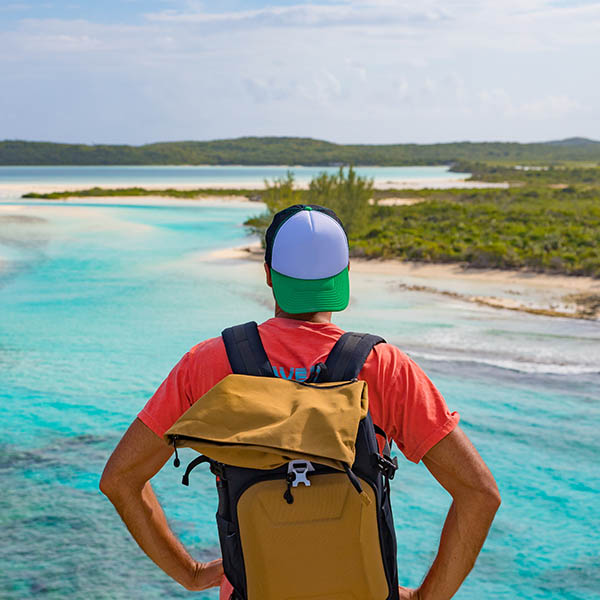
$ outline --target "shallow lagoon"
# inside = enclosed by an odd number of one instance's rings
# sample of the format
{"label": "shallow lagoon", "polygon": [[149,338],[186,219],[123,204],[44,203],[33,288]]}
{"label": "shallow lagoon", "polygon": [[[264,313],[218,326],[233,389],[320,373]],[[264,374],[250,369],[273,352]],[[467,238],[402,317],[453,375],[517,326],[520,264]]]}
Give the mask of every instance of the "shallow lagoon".
{"label": "shallow lagoon", "polygon": [[[258,211],[254,204],[118,205],[24,203],[9,197],[0,206],[0,349],[0,416],[4,425],[1,454],[1,495],[0,595],[4,598],[154,598],[191,596],[159,572],[129,538],[112,508],[97,489],[100,471],[117,439],[171,367],[191,345],[232,323],[270,317],[271,303],[260,263],[215,259],[210,251],[244,243],[243,218]],[[600,597],[597,524],[600,520],[600,487],[597,476],[600,382],[600,326],[592,322],[545,318],[475,306],[423,293],[402,290],[390,275],[353,275],[352,307],[335,319],[343,328],[378,332],[413,355],[441,389],[497,478],[504,501],[478,564],[456,598],[473,600],[483,598],[587,599]],[[403,461],[393,485],[402,584],[416,585],[431,561],[449,500],[422,467]],[[179,485],[180,472],[167,465],[154,482],[173,526],[198,558],[211,558],[219,554],[213,516],[217,500],[210,474],[196,470],[191,490]],[[217,598],[216,591],[196,594],[195,598]]]}
{"label": "shallow lagoon", "polygon": [[[0,183],[11,184],[27,184],[34,181],[36,185],[55,185],[67,182],[84,186],[164,186],[228,187],[261,186],[265,179],[271,180],[284,177],[288,171],[293,172],[296,182],[302,184],[308,184],[312,178],[324,172],[332,174],[337,173],[339,167],[312,166],[227,166],[24,166],[12,167],[0,166]],[[469,173],[454,173],[444,166],[380,167],[357,166],[356,170],[358,175],[371,178],[379,185],[394,182],[412,182],[453,180],[457,181],[468,177]]]}

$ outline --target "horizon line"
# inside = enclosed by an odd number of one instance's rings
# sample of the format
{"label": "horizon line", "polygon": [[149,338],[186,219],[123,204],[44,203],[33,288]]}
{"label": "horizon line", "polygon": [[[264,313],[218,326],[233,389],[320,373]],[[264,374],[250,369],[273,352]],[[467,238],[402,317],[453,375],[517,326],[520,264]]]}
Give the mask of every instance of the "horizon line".
{"label": "horizon line", "polygon": [[481,141],[463,140],[457,141],[424,143],[416,142],[370,143],[353,142],[349,143],[340,143],[318,138],[311,137],[280,135],[282,136],[243,136],[228,138],[218,138],[202,140],[195,139],[181,140],[157,141],[138,144],[128,143],[100,142],[60,142],[48,140],[34,140],[14,138],[0,140],[1,143],[52,144],[59,145],[96,147],[101,146],[120,146],[138,148],[162,144],[198,143],[202,144],[246,140],[266,140],[270,139],[283,140],[302,140],[320,142],[336,146],[429,146],[463,144],[510,144],[523,145],[546,144],[572,142],[600,144],[600,140],[596,140],[580,136],[574,136],[553,140],[520,142],[516,141],[485,140]]}

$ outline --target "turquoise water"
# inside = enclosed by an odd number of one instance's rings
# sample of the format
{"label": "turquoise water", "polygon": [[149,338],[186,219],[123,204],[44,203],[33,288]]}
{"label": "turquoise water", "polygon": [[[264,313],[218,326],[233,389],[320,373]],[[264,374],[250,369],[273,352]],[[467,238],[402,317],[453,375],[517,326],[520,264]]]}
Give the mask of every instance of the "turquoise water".
{"label": "turquoise water", "polygon": [[[257,210],[256,205],[143,205],[46,204],[7,198],[0,203],[0,416],[3,428],[0,456],[0,597],[8,599],[37,598],[117,599],[191,597],[153,566],[129,537],[114,510],[97,489],[100,472],[115,443],[171,367],[191,345],[232,323],[269,318],[272,304],[258,263],[222,259],[210,252],[246,242],[242,221]],[[451,408],[461,412],[463,425],[497,478],[504,501],[477,566],[456,597],[465,600],[488,598],[567,599],[600,599],[599,537],[600,491],[598,472],[600,413],[600,328],[598,323],[546,318],[484,308],[428,294],[401,290],[391,276],[352,273],[352,307],[335,319],[343,327],[380,333],[415,356],[443,392]],[[416,586],[431,562],[450,499],[422,467],[403,461],[393,484],[401,583]],[[219,554],[214,519],[216,496],[210,475],[199,469],[189,490],[179,484],[181,473],[168,464],[154,481],[171,524],[196,557],[209,560]],[[217,599],[213,590],[193,597]]]}
{"label": "turquoise water", "polygon": [[[68,181],[74,184],[108,186],[115,186],[161,184],[181,184],[205,187],[216,185],[242,186],[249,183],[260,184],[266,179],[271,180],[285,176],[288,170],[292,171],[298,183],[307,184],[315,176],[323,172],[334,173],[338,172],[338,167],[262,166],[123,166],[39,167],[0,167],[0,183],[26,183],[34,181],[41,184],[51,184]],[[376,183],[425,179],[464,179],[469,174],[449,172],[447,167],[431,166],[419,166],[415,167],[356,167],[358,175],[375,179]]]}

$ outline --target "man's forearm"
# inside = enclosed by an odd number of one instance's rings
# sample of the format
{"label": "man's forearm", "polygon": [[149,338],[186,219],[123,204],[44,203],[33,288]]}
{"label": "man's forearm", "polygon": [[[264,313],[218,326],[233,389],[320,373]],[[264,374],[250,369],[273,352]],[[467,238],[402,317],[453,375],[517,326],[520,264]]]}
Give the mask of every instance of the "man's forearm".
{"label": "man's forearm", "polygon": [[432,566],[420,588],[420,600],[446,600],[452,598],[473,567],[486,537],[500,502],[498,496],[483,494],[473,494],[473,496],[454,500],[449,511],[442,531],[438,553]]}
{"label": "man's forearm", "polygon": [[222,561],[220,559],[206,563],[196,562],[189,554],[170,529],[163,511],[151,487],[150,480],[162,467],[174,451],[140,420],[136,419],[131,425],[115,449],[108,461],[100,481],[100,490],[111,500],[133,537],[145,553],[164,571],[187,589],[196,591],[219,585],[223,575]]}
{"label": "man's forearm", "polygon": [[117,491],[107,494],[130,532],[140,547],[160,568],[186,588],[190,589],[193,585],[198,565],[179,541],[169,527],[164,513],[149,482],[140,490],[128,487],[122,487]]}

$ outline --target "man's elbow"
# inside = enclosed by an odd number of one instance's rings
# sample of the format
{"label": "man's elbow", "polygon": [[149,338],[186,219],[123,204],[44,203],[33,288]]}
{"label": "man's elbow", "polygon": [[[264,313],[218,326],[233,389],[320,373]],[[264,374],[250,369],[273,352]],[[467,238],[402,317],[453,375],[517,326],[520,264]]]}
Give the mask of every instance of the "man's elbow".
{"label": "man's elbow", "polygon": [[114,485],[109,476],[106,475],[105,471],[100,478],[99,487],[100,491],[106,496],[110,498],[112,491]]}
{"label": "man's elbow", "polygon": [[455,501],[466,508],[471,511],[475,511],[482,515],[484,514],[489,517],[493,517],[499,508],[501,503],[501,496],[495,481],[490,475],[490,479],[481,481],[474,485],[464,487],[452,494]]}
{"label": "man's elbow", "polygon": [[496,482],[493,480],[485,484],[479,492],[478,496],[483,507],[492,514],[495,514],[501,505],[501,496],[498,488]]}
{"label": "man's elbow", "polygon": [[102,493],[114,504],[115,501],[119,496],[121,492],[120,478],[116,475],[105,470],[102,475],[99,484],[99,488]]}

